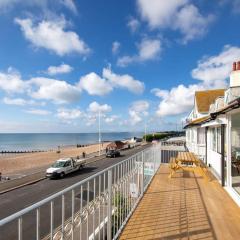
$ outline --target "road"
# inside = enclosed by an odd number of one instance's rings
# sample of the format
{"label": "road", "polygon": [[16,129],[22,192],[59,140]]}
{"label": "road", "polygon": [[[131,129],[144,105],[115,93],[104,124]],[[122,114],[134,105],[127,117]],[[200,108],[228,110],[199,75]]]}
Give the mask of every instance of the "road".
{"label": "road", "polygon": [[[121,157],[115,158],[105,158],[95,162],[90,163],[80,172],[76,172],[68,175],[63,179],[56,180],[52,180],[46,179],[31,185],[25,186],[7,193],[0,195],[0,219],[4,218],[39,201],[76,183],[106,168],[127,158],[145,148],[149,147],[149,145],[145,145],[147,146],[138,147],[134,149],[123,151]],[[23,225],[24,231],[23,233],[24,239],[34,239],[35,233],[35,229],[36,217],[32,214],[24,218]],[[8,225],[0,230],[0,240],[9,240],[16,239],[17,229],[17,223],[15,222]],[[49,217],[48,217],[50,209],[45,207],[43,210],[41,208],[41,230],[44,229],[41,235],[44,236],[49,230]],[[56,214],[55,219],[57,226],[61,220],[61,203],[60,199],[55,202],[55,208]],[[68,206],[66,210],[68,213]]]}

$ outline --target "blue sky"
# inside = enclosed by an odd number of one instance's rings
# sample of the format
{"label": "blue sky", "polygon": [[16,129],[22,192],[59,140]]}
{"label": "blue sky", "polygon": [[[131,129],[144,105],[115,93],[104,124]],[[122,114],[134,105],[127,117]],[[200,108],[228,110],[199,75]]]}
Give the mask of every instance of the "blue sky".
{"label": "blue sky", "polygon": [[199,0],[195,1],[187,0],[147,0],[122,1],[110,0],[99,1],[87,0],[44,0],[40,1],[34,0],[1,0],[0,5],[0,113],[0,132],[96,132],[98,127],[97,115],[100,110],[103,131],[143,131],[145,122],[148,130],[163,130],[180,129],[182,120],[189,112],[193,105],[193,97],[196,90],[227,87],[232,62],[240,60],[240,32],[239,28],[240,12],[240,0]]}

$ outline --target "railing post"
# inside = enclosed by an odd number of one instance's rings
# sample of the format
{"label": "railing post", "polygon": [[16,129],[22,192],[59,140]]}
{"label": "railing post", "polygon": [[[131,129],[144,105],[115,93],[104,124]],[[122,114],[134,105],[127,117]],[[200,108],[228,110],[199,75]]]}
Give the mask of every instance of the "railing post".
{"label": "railing post", "polygon": [[161,164],[162,160],[162,143],[160,140],[159,147],[159,164]]}
{"label": "railing post", "polygon": [[111,169],[109,170],[108,171],[108,195],[109,193],[108,202],[108,213],[107,230],[107,240],[111,240],[112,238],[112,169]]}
{"label": "railing post", "polygon": [[140,190],[142,190],[141,193],[143,196],[144,190],[144,164],[145,158],[144,160],[145,154],[144,153],[146,152],[142,151],[142,172],[141,176],[142,174],[141,185],[142,189]]}
{"label": "railing post", "polygon": [[40,238],[40,208],[37,208],[36,213],[36,240],[39,240]]}
{"label": "railing post", "polygon": [[22,217],[21,217],[19,218],[18,219],[18,240],[22,240]]}

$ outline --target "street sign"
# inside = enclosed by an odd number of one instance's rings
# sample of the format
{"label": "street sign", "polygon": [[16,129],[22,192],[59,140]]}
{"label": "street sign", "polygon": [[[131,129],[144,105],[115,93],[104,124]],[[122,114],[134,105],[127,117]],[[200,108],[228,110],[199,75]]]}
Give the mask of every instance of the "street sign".
{"label": "street sign", "polygon": [[[152,176],[154,173],[154,163],[152,162],[144,162],[144,175],[148,175]],[[138,165],[138,170],[139,174],[142,174],[142,162],[136,162],[137,167]]]}
{"label": "street sign", "polygon": [[131,197],[136,198],[138,197],[138,188],[136,184],[134,183],[130,183],[130,191]]}
{"label": "street sign", "polygon": [[154,173],[154,163],[150,162],[145,162],[144,165],[144,175],[148,175],[152,176]]}

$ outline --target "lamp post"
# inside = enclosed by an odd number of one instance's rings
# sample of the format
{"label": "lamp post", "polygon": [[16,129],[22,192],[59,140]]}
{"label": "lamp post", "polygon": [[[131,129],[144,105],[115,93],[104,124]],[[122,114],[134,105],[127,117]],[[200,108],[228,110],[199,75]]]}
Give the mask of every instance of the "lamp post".
{"label": "lamp post", "polygon": [[146,119],[145,121],[145,127],[144,125],[145,131],[145,143],[146,141],[146,136],[147,138],[146,134],[147,130],[146,129]]}
{"label": "lamp post", "polygon": [[101,115],[100,110],[99,108],[99,112],[98,116],[99,114],[98,119],[99,120],[98,123],[99,137],[99,157],[101,154]]}

